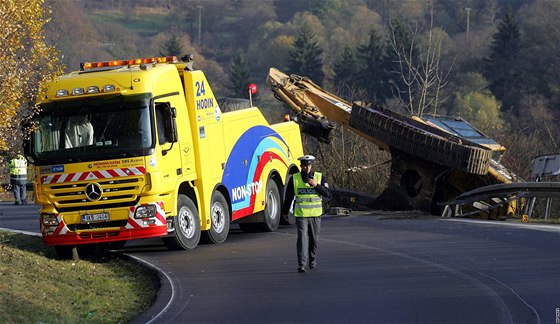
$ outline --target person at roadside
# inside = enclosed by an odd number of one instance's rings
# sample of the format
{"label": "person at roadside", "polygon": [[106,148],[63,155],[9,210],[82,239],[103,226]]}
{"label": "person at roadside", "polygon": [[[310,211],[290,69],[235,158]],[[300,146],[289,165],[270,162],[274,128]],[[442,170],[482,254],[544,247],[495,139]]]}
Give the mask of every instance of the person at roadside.
{"label": "person at roadside", "polygon": [[309,261],[309,268],[314,270],[317,266],[317,253],[321,222],[321,217],[323,213],[323,199],[332,196],[325,178],[325,176],[321,173],[313,171],[313,164],[315,161],[315,157],[311,155],[305,155],[299,158],[301,171],[293,175],[288,182],[286,186],[286,193],[284,203],[282,207],[282,215],[286,219],[293,200],[293,213],[296,219],[297,231],[297,250],[298,266],[297,271],[301,273],[305,272]]}
{"label": "person at roadside", "polygon": [[10,175],[10,182],[15,200],[14,205],[27,205],[26,196],[27,174],[27,162],[24,157],[20,153],[17,156],[10,160],[8,164]]}

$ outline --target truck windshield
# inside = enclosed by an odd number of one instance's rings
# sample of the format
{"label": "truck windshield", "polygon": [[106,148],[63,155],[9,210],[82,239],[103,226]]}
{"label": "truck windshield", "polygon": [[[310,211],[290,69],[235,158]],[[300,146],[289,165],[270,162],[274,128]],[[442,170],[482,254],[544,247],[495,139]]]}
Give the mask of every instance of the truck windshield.
{"label": "truck windshield", "polygon": [[47,164],[95,160],[145,155],[147,150],[153,147],[154,139],[152,128],[149,100],[143,100],[123,102],[122,98],[118,100],[111,100],[87,101],[80,102],[49,104],[41,106],[42,111],[36,118],[37,130],[32,138],[33,155],[38,165]]}

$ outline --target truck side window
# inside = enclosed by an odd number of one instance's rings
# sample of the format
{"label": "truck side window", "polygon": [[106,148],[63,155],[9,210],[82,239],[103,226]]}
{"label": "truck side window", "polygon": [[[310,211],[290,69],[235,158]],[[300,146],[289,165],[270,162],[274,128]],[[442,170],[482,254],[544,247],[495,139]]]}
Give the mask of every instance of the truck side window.
{"label": "truck side window", "polygon": [[158,144],[162,145],[166,143],[170,141],[166,138],[165,124],[166,126],[165,115],[165,111],[164,109],[169,106],[169,103],[163,103],[159,102],[161,103],[155,103],[156,122],[157,128]]}

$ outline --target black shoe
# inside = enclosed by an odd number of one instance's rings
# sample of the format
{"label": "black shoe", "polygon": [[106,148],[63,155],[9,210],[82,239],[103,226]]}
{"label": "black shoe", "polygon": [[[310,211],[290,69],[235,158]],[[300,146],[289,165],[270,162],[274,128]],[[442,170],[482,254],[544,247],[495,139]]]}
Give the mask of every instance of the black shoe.
{"label": "black shoe", "polygon": [[297,271],[300,273],[304,273],[306,272],[305,267],[301,266],[302,267],[298,267]]}
{"label": "black shoe", "polygon": [[20,203],[18,202],[16,202],[12,205],[20,205]]}
{"label": "black shoe", "polygon": [[315,269],[317,266],[317,262],[315,261],[311,261],[309,267],[311,269]]}

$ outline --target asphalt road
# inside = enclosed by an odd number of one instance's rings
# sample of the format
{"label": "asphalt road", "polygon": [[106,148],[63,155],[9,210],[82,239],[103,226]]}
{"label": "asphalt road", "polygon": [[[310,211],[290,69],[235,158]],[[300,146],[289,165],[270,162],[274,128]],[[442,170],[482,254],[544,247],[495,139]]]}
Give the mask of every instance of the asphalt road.
{"label": "asphalt road", "polygon": [[[277,232],[246,234],[233,227],[226,242],[219,245],[200,245],[192,251],[168,252],[158,238],[127,243],[124,252],[161,270],[164,285],[154,306],[134,322],[143,323],[388,323],[557,323],[560,319],[560,227],[554,226],[512,224],[501,222],[482,222],[451,220],[408,214],[397,217],[374,213],[370,215],[323,218],[317,269],[298,274],[295,250],[296,231],[294,226],[281,226]],[[0,205],[0,227],[38,232],[36,206],[21,207]]]}

